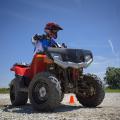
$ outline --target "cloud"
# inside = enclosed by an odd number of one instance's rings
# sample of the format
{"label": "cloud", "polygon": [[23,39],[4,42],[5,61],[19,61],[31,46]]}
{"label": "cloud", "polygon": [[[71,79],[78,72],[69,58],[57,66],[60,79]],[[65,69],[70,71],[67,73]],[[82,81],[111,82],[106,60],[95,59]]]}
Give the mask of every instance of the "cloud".
{"label": "cloud", "polygon": [[115,51],[113,44],[111,40],[108,40],[108,42],[111,48],[112,52],[115,56],[118,56]]}
{"label": "cloud", "polygon": [[99,56],[95,56],[94,59],[93,64],[95,67],[99,67],[106,66],[106,67],[111,66],[116,66],[117,68],[117,59],[114,57],[109,57]]}
{"label": "cloud", "polygon": [[6,12],[8,13],[8,14],[14,17],[19,19],[20,20],[26,21],[29,22],[33,22],[34,20],[34,19],[30,17],[25,15],[26,14],[19,13],[21,12],[11,11],[10,10]]}
{"label": "cloud", "polygon": [[92,64],[85,70],[85,73],[91,73],[95,74],[101,78],[103,81],[103,79],[105,75],[106,69],[108,67],[118,67],[117,63],[117,59],[113,57],[109,57],[99,56],[94,56],[94,60]]}
{"label": "cloud", "polygon": [[111,40],[108,40],[108,42],[111,48],[113,54],[116,58],[116,63],[117,61],[119,67],[120,64],[120,60],[119,53],[116,53],[112,42]]}

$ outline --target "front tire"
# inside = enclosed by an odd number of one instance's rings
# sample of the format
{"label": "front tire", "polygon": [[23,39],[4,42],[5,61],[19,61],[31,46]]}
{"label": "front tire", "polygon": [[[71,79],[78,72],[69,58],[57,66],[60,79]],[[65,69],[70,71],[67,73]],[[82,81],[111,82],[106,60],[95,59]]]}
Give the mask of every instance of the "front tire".
{"label": "front tire", "polygon": [[36,110],[40,111],[42,110],[47,111],[52,110],[57,107],[60,103],[61,95],[61,89],[59,81],[58,82],[57,78],[50,74],[46,72],[42,73],[38,73],[33,79],[30,84],[29,89],[29,95],[30,103],[31,103],[33,108]]}
{"label": "front tire", "polygon": [[79,91],[76,95],[76,96],[78,100],[83,106],[88,107],[95,107],[99,105],[103,101],[105,94],[103,86],[101,80],[100,82],[100,77],[99,79],[96,75],[92,75],[88,74],[89,75],[84,75],[83,79],[83,83],[82,84],[80,83],[78,87],[78,91]]}
{"label": "front tire", "polygon": [[61,97],[60,102],[62,102],[64,97],[64,93],[61,93]]}

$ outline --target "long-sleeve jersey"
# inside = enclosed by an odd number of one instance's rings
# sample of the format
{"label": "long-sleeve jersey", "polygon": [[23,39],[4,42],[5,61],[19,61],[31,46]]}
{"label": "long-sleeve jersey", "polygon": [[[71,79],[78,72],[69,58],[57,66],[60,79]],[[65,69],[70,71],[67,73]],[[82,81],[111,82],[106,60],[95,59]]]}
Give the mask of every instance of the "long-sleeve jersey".
{"label": "long-sleeve jersey", "polygon": [[37,41],[34,36],[32,39],[32,43],[35,45],[35,49],[34,53],[43,52],[44,50],[45,49],[49,47],[57,46],[57,43],[52,39],[47,39],[47,37],[43,36],[38,36],[38,37]]}

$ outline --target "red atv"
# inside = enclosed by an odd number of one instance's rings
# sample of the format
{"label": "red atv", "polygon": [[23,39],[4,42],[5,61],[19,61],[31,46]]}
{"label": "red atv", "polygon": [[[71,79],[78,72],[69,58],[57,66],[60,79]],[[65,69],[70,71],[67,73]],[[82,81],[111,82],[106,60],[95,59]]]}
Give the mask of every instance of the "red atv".
{"label": "red atv", "polygon": [[78,49],[58,48],[50,48],[44,53],[38,53],[34,56],[31,64],[30,65],[18,64],[12,65],[14,66],[10,69],[15,72],[15,78],[11,81],[10,86],[10,97],[12,105],[18,106],[19,105],[23,105],[27,103],[28,97],[29,95],[30,102],[33,108],[37,110],[49,110],[53,109],[59,105],[63,98],[65,93],[74,93],[81,104],[86,107],[95,107],[99,105],[103,101],[105,93],[103,87],[101,80],[95,75],[87,74],[83,74],[83,68],[85,68],[89,66],[93,60],[93,57],[91,52],[87,50]]}

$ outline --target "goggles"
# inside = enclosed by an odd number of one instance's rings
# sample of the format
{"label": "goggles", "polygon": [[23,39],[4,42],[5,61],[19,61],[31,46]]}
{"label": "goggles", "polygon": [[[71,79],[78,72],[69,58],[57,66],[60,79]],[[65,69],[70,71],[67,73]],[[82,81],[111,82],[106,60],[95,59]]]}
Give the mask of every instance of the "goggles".
{"label": "goggles", "polygon": [[53,33],[57,33],[59,31],[57,30],[49,30]]}

